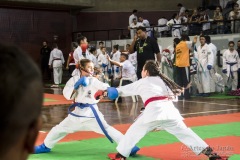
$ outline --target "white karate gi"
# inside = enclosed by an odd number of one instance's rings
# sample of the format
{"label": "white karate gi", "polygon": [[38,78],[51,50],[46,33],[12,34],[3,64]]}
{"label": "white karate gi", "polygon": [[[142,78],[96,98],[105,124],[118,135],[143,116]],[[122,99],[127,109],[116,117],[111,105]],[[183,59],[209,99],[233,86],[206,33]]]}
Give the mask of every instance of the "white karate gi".
{"label": "white karate gi", "polygon": [[82,59],[87,59],[91,60],[91,57],[89,51],[86,49],[85,55],[86,54],[85,56],[83,55],[82,50],[80,46],[78,46],[75,50],[73,54],[74,60],[75,60],[75,64],[76,64]]}
{"label": "white karate gi", "polygon": [[135,68],[135,73],[137,70],[137,52],[136,51],[133,53],[128,55],[128,59],[132,64]]}
{"label": "white karate gi", "polygon": [[[229,78],[229,82],[228,80],[227,86],[230,88],[232,88],[232,90],[236,90],[237,89],[238,81],[238,68],[240,68],[240,61],[238,53],[236,50],[232,50],[234,51],[232,53],[229,49],[227,50],[223,53],[223,68],[221,69],[226,69],[227,71],[227,75]],[[232,63],[232,65],[229,64]]]}
{"label": "white karate gi", "polygon": [[[121,75],[121,68],[118,66],[112,64],[112,67],[111,67],[113,70],[113,78],[115,79],[120,77]],[[114,52],[116,53],[111,52],[113,62],[114,61],[120,62],[120,60],[121,52],[119,51]],[[116,72],[116,71],[118,67],[118,72]]]}
{"label": "white karate gi", "polygon": [[199,93],[210,93],[211,83],[211,77],[210,72],[207,68],[207,65],[212,65],[213,67],[214,61],[214,56],[212,51],[208,45],[206,43],[202,48],[200,45],[197,49],[197,54],[195,54],[195,56],[198,61],[198,68],[197,73],[199,78],[200,86],[199,84],[198,89]]}
{"label": "white karate gi", "polygon": [[[131,148],[137,143],[149,132],[157,127],[160,127],[175,136],[183,143],[191,149],[196,149],[192,151],[196,154],[200,154],[208,145],[198,136],[189,128],[182,122],[183,118],[173,104],[172,101],[166,100],[158,100],[149,103],[144,111],[130,127],[124,136],[121,140],[117,147],[117,151],[124,156],[128,157],[131,151]],[[146,77],[128,85],[117,88],[120,96],[125,96],[140,95],[144,103],[148,99],[153,97],[162,96],[167,96],[172,94],[169,88],[167,88],[165,84],[160,77],[156,76],[157,77]]]}
{"label": "white karate gi", "polygon": [[180,23],[181,25],[181,20],[180,19],[176,20],[178,19],[171,19],[171,20],[167,22],[168,27],[169,26],[172,26],[172,37],[179,38],[181,38],[181,31],[182,33],[181,29],[181,27]]}
{"label": "white karate gi", "polygon": [[213,43],[212,43],[208,44],[208,45],[212,51],[213,53],[213,62],[214,60],[213,65],[213,69],[210,70],[210,72],[211,76],[209,77],[211,77],[210,80],[211,85],[209,86],[211,86],[210,91],[211,92],[215,92],[216,91],[216,87],[215,80],[213,77],[215,76],[215,71],[214,70],[216,63],[217,48]]}
{"label": "white karate gi", "polygon": [[[108,69],[110,69],[110,64],[107,58],[108,53],[107,55],[107,53],[103,54],[100,54],[98,57],[98,62],[99,68],[101,68],[103,75],[103,76],[101,80],[102,82],[106,82],[104,81],[109,78]],[[106,64],[108,66],[104,67],[102,66],[102,64]]]}
{"label": "white karate gi", "polygon": [[51,51],[49,61],[49,65],[52,65],[53,69],[54,83],[58,85],[59,84],[61,84],[62,80],[63,70],[62,72],[62,67],[65,61],[63,55],[62,51],[56,48],[55,48]]}
{"label": "white karate gi", "polygon": [[[67,134],[72,133],[79,131],[93,131],[100,134],[103,134],[103,132],[99,126],[96,119],[94,118],[87,118],[77,117],[70,115],[68,115],[64,120],[54,127],[51,130],[48,134],[44,141],[44,144],[49,148],[53,148],[55,144],[67,135]],[[76,93],[72,96],[75,97],[75,102],[82,103],[94,104],[94,107],[105,129],[108,133],[111,138],[117,143],[119,143],[119,142],[122,137],[122,133],[117,130],[109,125],[107,123],[104,118],[103,114],[99,111],[98,106],[97,107],[96,103],[100,102],[94,98],[94,94],[99,90],[106,90],[109,85],[101,82],[96,78],[94,77],[89,77],[89,85],[85,87],[80,86]],[[69,80],[64,88],[63,93],[64,97],[69,100],[74,89],[74,84],[78,81],[80,77],[78,76],[74,76]],[[94,117],[94,115],[90,107],[87,107],[82,109],[79,107],[75,107],[74,111],[71,112],[73,113],[81,116]]]}

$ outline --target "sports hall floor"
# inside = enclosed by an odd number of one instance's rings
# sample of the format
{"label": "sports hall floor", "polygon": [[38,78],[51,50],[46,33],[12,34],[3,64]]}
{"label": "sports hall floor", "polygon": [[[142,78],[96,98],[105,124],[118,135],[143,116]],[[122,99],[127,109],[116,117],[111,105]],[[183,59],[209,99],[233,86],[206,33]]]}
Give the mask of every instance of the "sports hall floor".
{"label": "sports hall floor", "polygon": [[[202,138],[221,155],[225,155],[230,156],[229,160],[240,160],[240,97],[222,96],[215,96],[206,98],[194,97],[189,100],[180,100],[174,103],[179,110],[183,117],[185,117],[185,123],[190,127]],[[107,160],[107,154],[111,152],[115,152],[116,144],[111,144],[104,136],[91,132],[79,132],[70,134],[58,143],[52,150],[52,152],[45,154],[31,155],[28,160],[103,160]],[[137,156],[128,158],[131,160],[137,159],[146,160],[206,160],[206,156],[196,156],[173,136],[164,131],[154,131],[156,132],[151,132],[137,144],[141,149]],[[38,138],[36,144],[41,144],[50,129],[64,119],[67,115],[67,111],[68,107],[71,102],[64,99],[62,95],[62,88],[53,88],[45,87],[44,105],[42,111],[43,125]],[[133,103],[131,97],[124,97],[122,103],[116,104],[107,100],[104,100],[98,104],[100,110],[105,116],[105,118],[108,123],[124,133],[137,116],[140,114],[140,109],[144,106],[140,97],[138,102]]]}

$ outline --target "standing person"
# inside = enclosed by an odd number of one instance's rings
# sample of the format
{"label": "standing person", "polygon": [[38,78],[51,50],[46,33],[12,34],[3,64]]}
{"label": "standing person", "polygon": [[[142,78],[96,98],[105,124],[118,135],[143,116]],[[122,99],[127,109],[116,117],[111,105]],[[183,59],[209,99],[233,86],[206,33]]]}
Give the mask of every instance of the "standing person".
{"label": "standing person", "polygon": [[186,9],[181,3],[178,3],[177,7],[179,8],[179,14],[178,14],[180,18],[184,16]]}
{"label": "standing person", "polygon": [[195,56],[198,61],[198,67],[197,74],[198,74],[200,79],[199,80],[200,84],[198,87],[199,95],[202,96],[206,97],[210,96],[211,89],[210,91],[211,85],[211,78],[210,71],[213,67],[214,61],[214,57],[213,53],[211,49],[206,42],[206,39],[204,35],[201,35],[200,38],[200,45],[197,49],[197,53]]}
{"label": "standing person", "polygon": [[[187,86],[190,82],[190,51],[196,43],[197,41],[197,36],[194,37],[193,41],[189,41],[189,37],[186,35],[182,35],[181,38],[182,36],[180,43],[177,44],[175,50],[174,75],[174,80],[176,83],[177,84],[182,87],[187,87]],[[180,98],[180,99],[184,97],[185,99],[189,99],[190,97],[189,89],[186,89],[184,93],[185,94],[178,98]]]}
{"label": "standing person", "polygon": [[158,127],[160,127],[168,132],[173,135],[192,150],[196,155],[203,154],[209,157],[210,160],[216,160],[222,158],[214,153],[212,149],[195,133],[191,129],[187,127],[183,121],[183,118],[175,107],[172,101],[176,98],[174,97],[179,94],[183,91],[182,88],[162,74],[159,67],[157,63],[152,60],[147,61],[143,68],[142,73],[142,79],[128,85],[120,87],[116,89],[120,96],[139,95],[142,99],[144,103],[145,109],[142,113],[134,122],[129,128],[124,136],[119,143],[116,149],[117,149],[118,153],[108,154],[109,158],[113,160],[126,160],[126,156],[128,158],[132,147],[136,144],[149,132],[153,130]]}
{"label": "standing person", "polygon": [[[118,49],[119,45],[115,45],[114,44],[113,49],[110,55],[111,56],[113,61],[120,62],[120,59],[121,53]],[[120,66],[114,64],[110,65],[112,66],[113,72],[113,79],[119,78],[121,74],[121,71]]]}
{"label": "standing person", "polygon": [[1,129],[0,138],[1,143],[0,148],[0,160],[27,160],[29,154],[33,152],[35,142],[41,127],[41,109],[43,100],[42,77],[37,65],[33,61],[28,55],[21,50],[15,47],[11,46],[7,46],[0,44],[0,66],[1,74],[0,79],[1,83],[0,88],[1,103],[0,122]]}
{"label": "standing person", "polygon": [[[237,45],[237,49],[235,50],[239,53],[238,54],[240,58],[240,40],[238,40]],[[238,71],[238,87],[236,88],[240,88],[240,73]]]}
{"label": "standing person", "polygon": [[60,85],[62,81],[62,76],[63,72],[62,67],[65,61],[63,55],[62,51],[58,49],[58,47],[56,43],[53,44],[53,49],[50,54],[49,64],[49,68],[53,68],[54,83],[55,84],[50,87],[59,87],[59,83]]}
{"label": "standing person", "polygon": [[[108,90],[108,94],[109,98],[116,98],[109,87],[109,85],[101,82],[96,78],[91,76],[94,72],[94,66],[92,62],[88,59],[83,59],[79,61],[80,65],[79,67],[80,75],[74,75],[66,84],[64,88],[63,93],[64,97],[69,100],[74,100],[75,103],[68,108],[69,114],[64,120],[54,127],[50,131],[45,139],[43,144],[35,147],[35,154],[42,153],[46,153],[50,152],[57,142],[66,136],[67,134],[79,131],[93,131],[100,134],[104,134],[111,142],[115,141],[117,144],[123,136],[123,134],[114,128],[109,125],[105,120],[103,114],[99,110],[97,104],[100,101],[95,99],[98,97],[99,90]],[[132,154],[136,154],[139,149],[138,147],[133,147]],[[75,108],[71,113],[71,111],[75,106]]]}
{"label": "standing person", "polygon": [[99,48],[97,50],[97,56],[98,56],[102,53],[101,50],[104,45],[104,43],[105,42],[101,41],[97,44],[99,44]]}
{"label": "standing person", "polygon": [[239,18],[240,20],[240,15],[239,4],[237,3],[235,3],[233,9],[229,14],[229,20],[233,20],[231,22],[231,29],[232,33],[239,33],[240,31],[240,23]]}
{"label": "standing person", "polygon": [[47,74],[47,80],[51,80],[51,70],[50,70],[48,65],[50,56],[51,50],[48,46],[47,41],[43,41],[42,45],[43,45],[40,51],[41,59],[41,68],[43,78],[45,75],[46,72]]}
{"label": "standing person", "polygon": [[151,33],[152,29],[150,28],[150,24],[148,20],[143,18],[141,15],[139,18],[139,22],[142,24],[140,25],[146,28],[146,31],[149,37],[151,37]]}
{"label": "standing person", "polygon": [[178,14],[176,13],[174,13],[171,20],[168,21],[167,24],[169,26],[172,28],[172,37],[179,38],[181,38],[181,28],[182,28],[181,24],[181,20]]}
{"label": "standing person", "polygon": [[[222,9],[221,6],[217,6],[214,12],[213,20],[216,21],[217,21],[217,25],[216,32],[218,34],[223,34],[224,32],[224,23],[220,21],[223,21],[224,17],[223,19]],[[221,22],[218,22],[219,21]]]}
{"label": "standing person", "polygon": [[88,46],[87,38],[84,36],[80,36],[77,40],[78,46],[75,50],[73,54],[74,59],[76,66],[80,60],[83,59],[88,58],[86,59],[91,59],[89,51],[87,50]]}
{"label": "standing person", "polygon": [[133,18],[133,22],[131,24],[128,28],[130,31],[130,35],[132,40],[136,34],[137,29],[140,25],[141,26],[143,25],[141,23],[136,20],[138,19]]}
{"label": "standing person", "polygon": [[146,28],[140,27],[138,27],[137,30],[137,36],[135,36],[129,49],[129,53],[134,53],[136,50],[137,54],[137,76],[139,80],[141,77],[141,72],[146,61],[149,60],[153,60],[157,59],[158,63],[162,62],[161,61],[161,57],[159,48],[158,44],[156,40],[148,36],[146,32]]}
{"label": "standing person", "polygon": [[91,58],[91,60],[93,63],[95,68],[99,68],[98,61],[97,51],[95,47],[91,47],[89,50]]}
{"label": "standing person", "polygon": [[137,21],[138,17],[137,19],[137,14],[138,10],[134,9],[132,12],[132,13],[129,17],[129,26],[132,24],[134,17]]}
{"label": "standing person", "polygon": [[223,65],[222,72],[227,75],[228,79],[228,83],[227,84],[228,88],[231,88],[231,90],[235,90],[237,89],[238,81],[238,72],[240,72],[240,61],[238,53],[234,48],[234,44],[235,45],[233,41],[231,41],[228,43],[229,49],[224,52],[223,55]]}
{"label": "standing person", "polygon": [[69,74],[72,75],[72,72],[75,70],[76,66],[74,59],[73,54],[75,50],[78,46],[79,45],[75,42],[72,42],[72,47],[71,45],[72,50],[69,54],[66,66],[66,69],[69,70]]}
{"label": "standing person", "polygon": [[209,70],[211,78],[210,79],[211,83],[210,81],[211,85],[210,92],[213,93],[216,91],[216,86],[214,78],[213,78],[215,74],[216,57],[217,55],[217,48],[211,41],[211,37],[207,35],[206,37],[205,35],[206,42],[212,51],[213,53],[213,65],[212,69]]}

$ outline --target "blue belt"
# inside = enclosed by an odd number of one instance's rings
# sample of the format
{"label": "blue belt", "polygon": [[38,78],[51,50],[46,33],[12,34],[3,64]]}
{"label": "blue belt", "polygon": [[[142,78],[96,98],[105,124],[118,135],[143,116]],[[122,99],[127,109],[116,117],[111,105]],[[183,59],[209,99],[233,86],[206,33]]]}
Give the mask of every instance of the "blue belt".
{"label": "blue belt", "polygon": [[[230,65],[230,74],[232,79],[234,79],[233,73],[232,70],[232,66],[238,63],[236,62],[226,62],[226,64]],[[229,75],[229,77],[230,77],[230,76]],[[228,79],[229,81],[229,78]]]}
{"label": "blue belt", "polygon": [[[96,118],[97,121],[101,129],[105,135],[110,141],[112,144],[113,142],[113,141],[111,137],[109,136],[102,123],[94,107],[92,106],[95,104],[87,104],[79,103],[75,103],[71,105],[68,109],[68,114],[69,114],[76,117],[87,118]],[[76,106],[81,108],[82,109],[88,107],[90,107],[95,117],[92,117],[82,116],[72,113],[71,111],[75,106],[76,108]]]}

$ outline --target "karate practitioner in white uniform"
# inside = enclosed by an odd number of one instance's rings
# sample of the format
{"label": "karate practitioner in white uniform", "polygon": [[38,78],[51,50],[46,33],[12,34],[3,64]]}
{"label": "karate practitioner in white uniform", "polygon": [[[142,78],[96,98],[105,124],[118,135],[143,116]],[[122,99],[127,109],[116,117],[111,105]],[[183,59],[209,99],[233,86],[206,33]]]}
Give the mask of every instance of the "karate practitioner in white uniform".
{"label": "karate practitioner in white uniform", "polygon": [[108,155],[110,159],[115,160],[125,160],[129,155],[132,147],[136,144],[149,132],[153,130],[158,127],[160,127],[176,137],[183,143],[191,149],[197,155],[202,153],[210,157],[210,160],[215,160],[220,157],[215,153],[213,153],[211,148],[197,135],[189,128],[183,123],[183,118],[173,104],[172,100],[179,94],[183,91],[182,88],[162,74],[161,73],[158,65],[152,60],[148,60],[145,64],[142,71],[142,79],[139,80],[128,85],[117,88],[118,92],[120,96],[124,96],[139,95],[142,99],[144,103],[145,109],[142,113],[130,127],[116,148],[119,153],[112,153]]}
{"label": "karate practitioner in white uniform", "polygon": [[[96,78],[91,76],[94,72],[94,68],[93,64],[90,60],[86,59],[82,59],[79,66],[80,70],[81,76],[78,75],[74,76],[69,80],[64,88],[63,93],[64,97],[69,100],[74,99],[75,103],[69,108],[69,114],[64,120],[54,127],[50,131],[45,139],[43,144],[35,147],[35,154],[41,153],[45,153],[50,152],[57,142],[64,138],[67,134],[72,133],[79,131],[93,131],[100,134],[105,134],[110,141],[114,140],[117,144],[123,136],[123,134],[114,128],[109,125],[105,120],[103,114],[99,110],[97,104],[99,101],[99,99],[96,99],[96,94],[101,90],[107,90],[110,85],[103,83]],[[132,154],[136,154],[139,149],[138,147],[133,147]],[[75,107],[75,108],[71,113],[70,109]]]}
{"label": "karate practitioner in white uniform", "polygon": [[240,61],[238,53],[234,48],[234,42],[232,41],[230,41],[228,45],[229,47],[229,49],[224,52],[223,55],[223,68],[222,72],[227,75],[228,79],[227,84],[228,88],[231,88],[231,90],[235,90],[237,89],[238,81],[238,72],[240,72]]}
{"label": "karate practitioner in white uniform", "polygon": [[198,61],[198,68],[197,73],[199,76],[200,85],[198,86],[198,90],[201,95],[202,96],[206,97],[210,96],[211,89],[210,91],[211,85],[211,78],[210,71],[213,67],[214,61],[214,55],[211,49],[206,42],[205,36],[201,35],[200,38],[200,44],[201,44],[197,49],[197,53],[195,56]]}
{"label": "karate practitioner in white uniform", "polygon": [[63,73],[62,68],[65,61],[63,55],[62,51],[58,49],[58,47],[56,43],[54,43],[53,46],[54,49],[51,51],[49,61],[49,66],[52,66],[53,70],[54,81],[54,85],[50,86],[53,87],[59,87],[59,84],[63,83],[62,82],[62,77]]}

